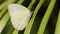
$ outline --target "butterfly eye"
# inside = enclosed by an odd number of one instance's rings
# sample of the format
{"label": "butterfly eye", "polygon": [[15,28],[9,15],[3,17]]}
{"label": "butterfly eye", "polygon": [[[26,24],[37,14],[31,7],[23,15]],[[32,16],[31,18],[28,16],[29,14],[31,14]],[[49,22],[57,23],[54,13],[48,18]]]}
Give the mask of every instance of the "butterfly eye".
{"label": "butterfly eye", "polygon": [[14,26],[15,29],[19,30],[23,30],[26,26],[28,22],[30,19],[31,15],[31,11],[30,11],[25,7],[21,5],[15,4],[9,4],[8,7],[8,11],[11,17],[11,21],[13,26]]}

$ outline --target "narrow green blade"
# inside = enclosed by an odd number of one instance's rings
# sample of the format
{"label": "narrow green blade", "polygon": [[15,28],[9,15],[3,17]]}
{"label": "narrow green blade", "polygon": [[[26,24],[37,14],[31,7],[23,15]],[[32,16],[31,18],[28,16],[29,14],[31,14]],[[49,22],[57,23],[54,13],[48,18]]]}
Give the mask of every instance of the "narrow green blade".
{"label": "narrow green blade", "polygon": [[30,31],[33,23],[36,15],[38,12],[38,11],[44,2],[44,0],[40,0],[40,1],[37,6],[35,10],[34,11],[33,15],[30,21],[27,25],[26,30],[25,28],[24,34],[30,34]]}
{"label": "narrow green blade", "polygon": [[55,31],[55,34],[60,34],[60,9],[59,11],[58,18]]}
{"label": "narrow green blade", "polygon": [[56,2],[56,0],[51,0],[50,4],[49,5],[45,14],[46,15],[44,15],[39,28],[37,34],[44,34],[44,31],[48,22],[50,16],[53,9]]}

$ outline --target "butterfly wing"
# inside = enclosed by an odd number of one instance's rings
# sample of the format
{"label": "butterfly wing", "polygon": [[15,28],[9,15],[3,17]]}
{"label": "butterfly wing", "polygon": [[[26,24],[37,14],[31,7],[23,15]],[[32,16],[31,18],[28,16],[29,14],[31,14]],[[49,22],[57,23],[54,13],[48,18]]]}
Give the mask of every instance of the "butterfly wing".
{"label": "butterfly wing", "polygon": [[15,4],[11,4],[8,6],[10,17],[11,15],[11,20],[12,24],[14,27],[15,28],[19,30],[23,30],[26,26],[28,22],[29,21],[31,16],[31,12],[25,7],[21,5]]}

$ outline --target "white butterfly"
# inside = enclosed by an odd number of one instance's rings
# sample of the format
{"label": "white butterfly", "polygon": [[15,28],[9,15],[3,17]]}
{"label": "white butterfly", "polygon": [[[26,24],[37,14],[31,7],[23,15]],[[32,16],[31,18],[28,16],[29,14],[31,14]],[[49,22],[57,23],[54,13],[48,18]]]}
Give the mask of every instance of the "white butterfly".
{"label": "white butterfly", "polygon": [[9,4],[8,6],[8,10],[10,17],[11,15],[11,19],[12,25],[13,25],[15,29],[19,30],[23,30],[26,26],[31,16],[31,11],[30,11],[25,7],[21,5],[15,4]]}

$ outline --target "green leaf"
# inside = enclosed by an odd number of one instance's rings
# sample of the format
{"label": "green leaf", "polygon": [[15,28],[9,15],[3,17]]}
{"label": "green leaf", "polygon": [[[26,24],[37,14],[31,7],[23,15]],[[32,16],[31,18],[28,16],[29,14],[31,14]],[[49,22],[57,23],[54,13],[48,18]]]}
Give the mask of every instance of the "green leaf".
{"label": "green leaf", "polygon": [[0,5],[0,10],[7,6],[7,5],[15,2],[17,0],[8,0],[4,2]]}
{"label": "green leaf", "polygon": [[39,28],[37,34],[44,34],[44,31],[48,22],[50,16],[53,9],[56,2],[56,0],[51,0],[50,4],[49,5],[45,14],[46,15],[44,15]]}
{"label": "green leaf", "polygon": [[8,11],[0,21],[0,33],[1,33],[7,23],[7,20],[8,22],[10,15],[9,17]]}
{"label": "green leaf", "polygon": [[0,13],[0,18],[2,18],[2,16],[6,13],[7,9],[5,6],[5,9],[4,7]]}
{"label": "green leaf", "polygon": [[55,33],[53,34],[60,34],[60,9],[59,11],[58,18],[56,26]]}
{"label": "green leaf", "polygon": [[36,15],[38,12],[38,11],[44,2],[44,0],[40,0],[40,1],[37,6],[36,9],[35,9],[31,19],[27,25],[26,30],[25,28],[24,34],[30,34],[30,31],[33,23]]}
{"label": "green leaf", "polygon": [[14,29],[10,20],[9,19],[6,25],[1,34],[12,34],[14,30]]}
{"label": "green leaf", "polygon": [[19,31],[15,29],[13,32],[13,34],[18,34]]}
{"label": "green leaf", "polygon": [[28,9],[31,9],[33,5],[36,1],[37,0],[32,0],[28,7]]}

